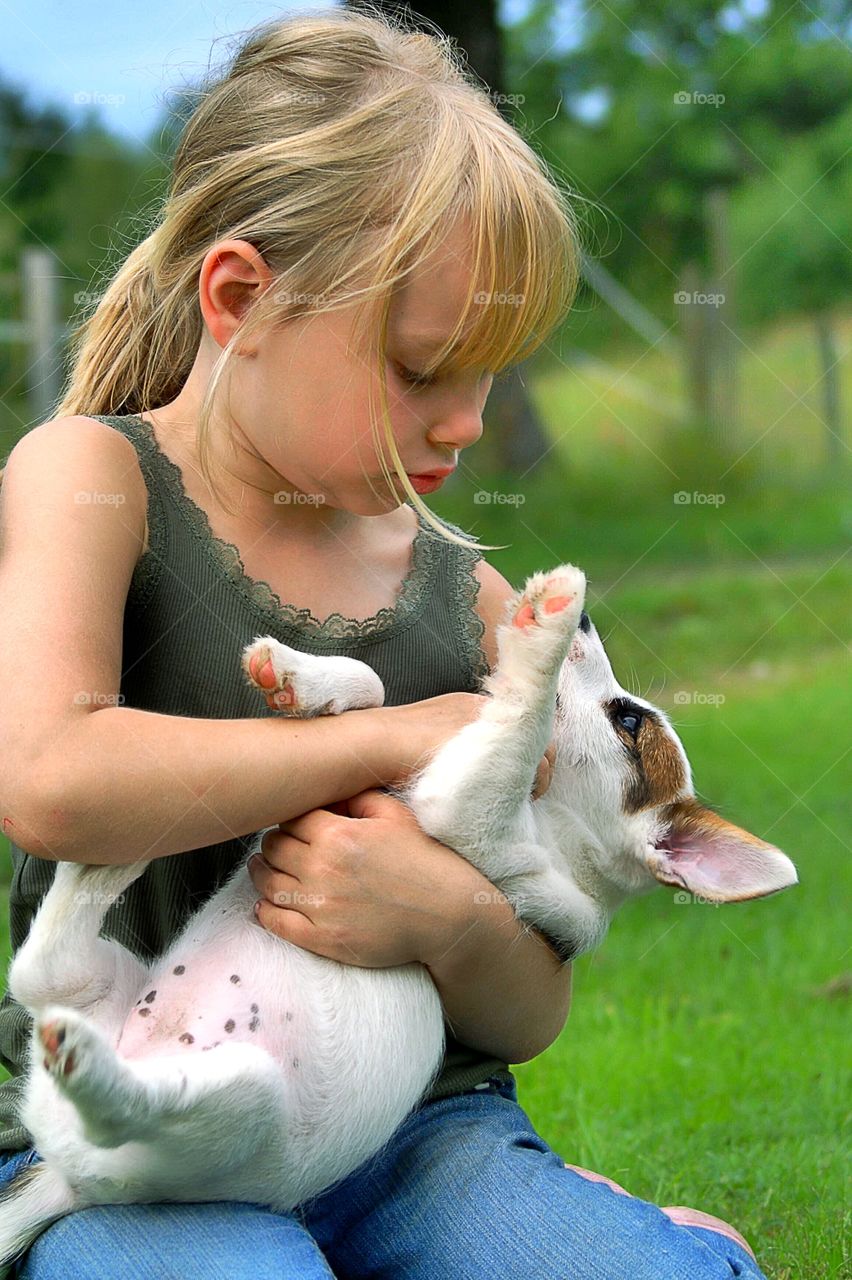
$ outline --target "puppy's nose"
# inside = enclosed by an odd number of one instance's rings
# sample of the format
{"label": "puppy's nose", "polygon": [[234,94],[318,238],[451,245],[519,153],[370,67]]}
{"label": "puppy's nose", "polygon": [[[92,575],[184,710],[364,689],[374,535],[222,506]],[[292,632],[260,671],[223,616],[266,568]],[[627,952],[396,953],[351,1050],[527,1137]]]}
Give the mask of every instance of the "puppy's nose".
{"label": "puppy's nose", "polygon": [[581,614],[578,626],[580,630],[587,634],[590,631],[591,621],[587,613],[584,609]]}

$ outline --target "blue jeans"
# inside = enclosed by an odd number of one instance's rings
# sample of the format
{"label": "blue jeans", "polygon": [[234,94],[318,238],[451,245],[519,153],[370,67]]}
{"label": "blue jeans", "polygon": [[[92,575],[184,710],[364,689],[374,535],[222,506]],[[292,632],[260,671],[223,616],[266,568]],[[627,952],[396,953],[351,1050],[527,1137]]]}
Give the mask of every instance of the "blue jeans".
{"label": "blue jeans", "polygon": [[[91,1207],[71,1213],[48,1227],[9,1273],[24,1280],[115,1280],[238,1280],[433,1280],[437,1277],[459,1280],[670,1280],[766,1280],[756,1264],[737,1243],[707,1228],[677,1225],[651,1203],[617,1193],[563,1167],[563,1159],[535,1131],[517,1101],[516,1085],[494,1079],[485,1087],[425,1104],[412,1113],[382,1150],[333,1187],[285,1215],[242,1202],[164,1203]],[[0,1155],[0,1185],[38,1157],[32,1150]]]}

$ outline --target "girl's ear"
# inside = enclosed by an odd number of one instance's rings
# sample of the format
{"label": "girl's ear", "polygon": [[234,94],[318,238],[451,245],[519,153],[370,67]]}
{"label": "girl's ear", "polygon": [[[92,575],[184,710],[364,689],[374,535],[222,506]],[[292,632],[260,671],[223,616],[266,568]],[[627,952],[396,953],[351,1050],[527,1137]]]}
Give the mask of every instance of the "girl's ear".
{"label": "girl's ear", "polygon": [[248,241],[229,239],[217,243],[205,256],[199,275],[199,304],[206,326],[217,345],[224,347],[240,324],[251,303],[273,280],[272,272],[257,249]]}
{"label": "girl's ear", "polygon": [[744,900],[768,895],[797,883],[798,877],[794,865],[783,852],[727,821],[694,799],[688,799],[665,807],[660,815],[665,825],[663,835],[646,850],[646,864],[654,876],[663,883],[683,888],[700,897],[720,902]]}

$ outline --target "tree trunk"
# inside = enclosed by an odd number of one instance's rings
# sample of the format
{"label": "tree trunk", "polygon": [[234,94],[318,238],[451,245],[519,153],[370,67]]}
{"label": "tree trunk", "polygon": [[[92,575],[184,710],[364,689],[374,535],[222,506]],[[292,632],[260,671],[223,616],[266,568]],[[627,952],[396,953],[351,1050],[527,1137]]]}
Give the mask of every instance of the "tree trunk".
{"label": "tree trunk", "polygon": [[[504,382],[494,384],[483,415],[485,430],[476,458],[478,466],[485,470],[512,472],[529,469],[547,455],[552,465],[557,459],[539,417],[521,379],[529,365],[525,362],[509,373]],[[506,91],[500,32],[497,21],[496,0],[420,0],[416,12],[407,11],[415,23],[419,16],[430,20],[456,42],[474,72],[487,86],[500,113],[511,123],[511,110],[505,101]],[[374,0],[375,6],[392,14],[402,6],[388,0]],[[347,7],[355,10],[359,8],[357,0],[348,0]]]}
{"label": "tree trunk", "polygon": [[730,193],[728,188],[720,187],[707,191],[704,201],[705,222],[710,255],[709,285],[706,291],[707,329],[710,339],[710,417],[717,441],[726,452],[734,452],[740,435],[738,417],[738,368],[739,346],[736,335],[734,280],[730,242]]}
{"label": "tree trunk", "polygon": [[815,312],[813,318],[822,368],[821,384],[823,405],[822,417],[826,428],[826,464],[829,469],[839,468],[843,462],[843,428],[840,395],[840,383],[838,371],[839,356],[830,315],[826,310]]}
{"label": "tree trunk", "polygon": [[712,420],[711,393],[711,361],[710,336],[707,330],[707,310],[693,300],[703,293],[703,274],[698,263],[692,259],[683,265],[680,282],[681,286],[678,296],[678,308],[683,336],[683,348],[685,359],[685,379],[692,423],[701,431],[709,431]]}

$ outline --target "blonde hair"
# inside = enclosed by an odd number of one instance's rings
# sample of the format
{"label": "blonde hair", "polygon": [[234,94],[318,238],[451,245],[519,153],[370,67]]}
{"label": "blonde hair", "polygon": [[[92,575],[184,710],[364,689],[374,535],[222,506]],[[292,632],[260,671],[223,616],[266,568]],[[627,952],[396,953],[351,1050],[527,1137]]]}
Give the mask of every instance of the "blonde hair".
{"label": "blonde hair", "polygon": [[242,40],[223,75],[208,75],[175,150],[171,187],[155,226],[128,257],[72,340],[73,369],[56,415],[149,413],[176,398],[193,366],[204,328],[197,295],[200,267],[210,248],[227,237],[249,241],[267,262],[275,282],[258,297],[217,359],[201,407],[197,429],[200,466],[213,492],[218,492],[209,459],[209,431],[216,391],[240,342],[291,317],[356,305],[356,330],[364,356],[378,362],[383,442],[370,397],[372,430],[384,477],[391,483],[383,443],[411,502],[433,529],[460,545],[481,546],[458,538],[424,505],[405,474],[389,419],[385,359],[388,313],[393,293],[441,243],[450,225],[465,217],[472,231],[470,291],[456,328],[422,373],[449,366],[450,351],[471,324],[452,359],[453,369],[484,368],[497,374],[535,351],[569,310],[577,289],[580,249],[573,210],[545,166],[466,69],[455,47],[437,28],[425,34],[403,17],[364,8],[298,14],[254,27]]}

